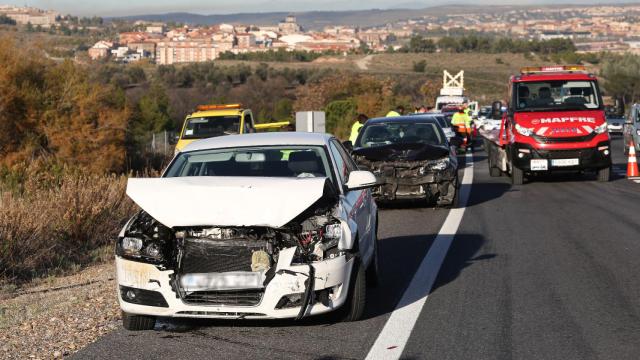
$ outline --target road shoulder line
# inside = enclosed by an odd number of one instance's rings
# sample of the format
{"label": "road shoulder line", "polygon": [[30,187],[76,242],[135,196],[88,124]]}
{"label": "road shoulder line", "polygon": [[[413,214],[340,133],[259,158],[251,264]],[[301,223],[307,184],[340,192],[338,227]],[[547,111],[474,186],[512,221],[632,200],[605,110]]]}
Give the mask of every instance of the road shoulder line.
{"label": "road shoulder line", "polygon": [[466,153],[466,163],[460,189],[458,208],[451,209],[432,245],[420,264],[415,274],[400,300],[391,314],[370,350],[366,358],[367,360],[382,359],[399,359],[408,341],[418,317],[426,301],[436,279],[441,266],[460,225],[468,201],[473,180],[473,157],[471,153]]}

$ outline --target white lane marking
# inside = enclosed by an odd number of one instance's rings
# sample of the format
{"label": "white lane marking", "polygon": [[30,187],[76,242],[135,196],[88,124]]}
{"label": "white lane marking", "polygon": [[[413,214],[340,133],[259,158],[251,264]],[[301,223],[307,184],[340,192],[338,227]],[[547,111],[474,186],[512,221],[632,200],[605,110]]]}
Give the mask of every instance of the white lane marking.
{"label": "white lane marking", "polygon": [[420,265],[405,292],[367,355],[366,360],[381,359],[399,359],[431,290],[443,261],[456,234],[466,208],[473,180],[473,157],[470,153],[466,153],[466,164],[460,190],[458,208],[451,209],[432,245]]}

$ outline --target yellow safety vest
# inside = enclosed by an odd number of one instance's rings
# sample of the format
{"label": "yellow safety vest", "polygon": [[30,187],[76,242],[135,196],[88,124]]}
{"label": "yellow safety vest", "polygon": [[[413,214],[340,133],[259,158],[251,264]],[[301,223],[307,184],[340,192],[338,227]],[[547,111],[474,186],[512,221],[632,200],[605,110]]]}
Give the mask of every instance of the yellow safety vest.
{"label": "yellow safety vest", "polygon": [[385,117],[397,117],[401,116],[398,112],[391,110],[393,111],[388,112]]}
{"label": "yellow safety vest", "polygon": [[353,125],[351,129],[351,133],[349,139],[353,145],[356,142],[359,132],[364,125],[362,124],[358,121],[356,121]]}
{"label": "yellow safety vest", "polygon": [[470,116],[465,113],[460,113],[458,112],[453,115],[451,123],[456,126],[464,125],[465,127],[470,128],[471,126],[471,120]]}

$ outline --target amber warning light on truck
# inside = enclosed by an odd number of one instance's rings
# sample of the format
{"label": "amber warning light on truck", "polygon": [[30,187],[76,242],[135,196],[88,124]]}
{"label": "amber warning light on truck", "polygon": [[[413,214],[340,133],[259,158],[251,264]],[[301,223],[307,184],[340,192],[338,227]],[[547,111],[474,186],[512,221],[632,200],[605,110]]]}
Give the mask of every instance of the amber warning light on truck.
{"label": "amber warning light on truck", "polygon": [[563,66],[557,65],[559,66],[552,66],[530,67],[525,67],[521,68],[521,73],[531,73],[552,72],[575,71],[586,71],[586,67],[582,65],[567,65]]}

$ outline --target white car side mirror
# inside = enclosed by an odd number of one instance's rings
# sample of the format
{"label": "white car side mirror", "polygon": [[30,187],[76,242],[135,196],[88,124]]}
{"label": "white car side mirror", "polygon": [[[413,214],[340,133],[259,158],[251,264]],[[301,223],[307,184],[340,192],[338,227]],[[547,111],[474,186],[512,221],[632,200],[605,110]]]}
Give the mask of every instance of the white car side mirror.
{"label": "white car side mirror", "polygon": [[376,178],[371,172],[367,171],[352,171],[349,175],[349,179],[345,186],[349,191],[355,190],[359,190],[375,186],[377,182]]}

